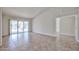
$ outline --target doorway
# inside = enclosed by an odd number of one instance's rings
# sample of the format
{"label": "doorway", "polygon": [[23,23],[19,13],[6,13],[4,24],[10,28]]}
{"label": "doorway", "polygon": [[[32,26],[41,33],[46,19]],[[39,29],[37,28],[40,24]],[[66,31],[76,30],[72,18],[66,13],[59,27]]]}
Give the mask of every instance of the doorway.
{"label": "doorway", "polygon": [[56,32],[59,34],[64,35],[75,36],[75,26],[76,28],[75,21],[75,16],[73,15],[69,15],[71,16],[64,16],[56,19]]}
{"label": "doorway", "polygon": [[[56,40],[58,47],[57,45],[58,50],[65,50],[63,49],[68,50],[69,50],[74,48],[75,50],[74,46],[75,48],[76,40],[76,35],[75,37],[76,31],[76,19],[75,15],[68,15],[70,16],[66,16],[58,17],[56,20],[56,26],[57,40]],[[72,44],[75,43],[74,45]],[[71,48],[70,49],[70,47],[71,47]]]}

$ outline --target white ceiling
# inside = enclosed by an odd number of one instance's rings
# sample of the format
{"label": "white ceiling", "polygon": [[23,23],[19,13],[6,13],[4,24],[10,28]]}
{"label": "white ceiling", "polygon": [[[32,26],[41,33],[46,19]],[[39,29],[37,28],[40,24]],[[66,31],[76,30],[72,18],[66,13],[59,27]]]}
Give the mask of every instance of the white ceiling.
{"label": "white ceiling", "polygon": [[38,14],[40,11],[46,9],[41,7],[40,8],[34,7],[4,7],[3,9],[2,7],[3,13],[4,14],[11,15],[12,16],[16,16],[28,18],[31,18]]}
{"label": "white ceiling", "polygon": [[45,7],[3,7],[2,11],[3,9],[3,14],[5,14],[13,16],[17,16],[27,18],[32,18],[38,16],[43,13],[49,10],[50,12],[51,10],[52,16],[59,16],[71,14],[75,14],[77,12],[75,10],[77,9],[74,7],[70,8],[72,7],[68,8],[70,7],[65,7],[61,8],[63,7],[57,8],[53,7],[49,8]]}

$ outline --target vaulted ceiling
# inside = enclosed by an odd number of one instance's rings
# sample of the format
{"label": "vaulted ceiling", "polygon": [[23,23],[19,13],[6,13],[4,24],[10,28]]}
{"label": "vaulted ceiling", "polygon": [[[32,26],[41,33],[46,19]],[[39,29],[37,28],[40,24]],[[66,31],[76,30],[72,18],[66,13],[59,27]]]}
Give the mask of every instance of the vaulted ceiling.
{"label": "vaulted ceiling", "polygon": [[31,18],[36,17],[47,11],[51,11],[49,12],[52,13],[52,16],[60,16],[72,14],[76,14],[77,12],[77,8],[75,7],[55,7],[57,8],[53,7],[4,7],[2,8],[3,14],[6,14],[12,16],[17,16],[27,18]]}

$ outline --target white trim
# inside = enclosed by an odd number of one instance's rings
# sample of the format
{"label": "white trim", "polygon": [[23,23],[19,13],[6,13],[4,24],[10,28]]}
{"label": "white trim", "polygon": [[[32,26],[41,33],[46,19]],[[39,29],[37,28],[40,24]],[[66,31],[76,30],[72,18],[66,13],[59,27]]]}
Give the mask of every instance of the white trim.
{"label": "white trim", "polygon": [[71,36],[75,36],[75,34],[70,34],[64,33],[60,33],[60,35],[64,35]]}
{"label": "white trim", "polygon": [[77,14],[73,15],[64,15],[56,18],[60,18],[67,17],[76,16]]}
{"label": "white trim", "polygon": [[36,33],[49,36],[56,37],[58,35],[50,34],[42,33],[38,32],[34,32],[32,33]]}
{"label": "white trim", "polygon": [[76,15],[75,18],[75,33],[76,41],[79,42],[78,33],[78,26],[77,22],[78,18],[78,15]]}
{"label": "white trim", "polygon": [[[74,35],[72,34],[65,34],[63,35],[75,36],[76,41],[79,42],[77,34],[78,29],[77,26],[78,26],[77,23],[78,15],[76,13],[75,15],[71,15],[61,16],[57,18],[67,17],[74,16],[75,18],[75,34]],[[63,34],[62,32],[61,34]],[[59,34],[60,34],[60,33],[59,32]]]}
{"label": "white trim", "polygon": [[59,33],[60,31],[60,18],[56,18],[56,33]]}

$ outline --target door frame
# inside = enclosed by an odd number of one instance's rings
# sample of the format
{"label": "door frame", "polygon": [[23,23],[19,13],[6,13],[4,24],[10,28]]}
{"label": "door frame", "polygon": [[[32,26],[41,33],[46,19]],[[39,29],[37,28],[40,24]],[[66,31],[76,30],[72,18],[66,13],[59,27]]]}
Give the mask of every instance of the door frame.
{"label": "door frame", "polygon": [[[78,15],[77,14],[75,15],[70,15],[58,17],[57,16],[56,21],[57,23],[57,19],[61,20],[59,19],[62,17],[67,17],[74,16],[75,18],[75,39],[78,43],[79,42],[77,34],[78,29],[77,26],[78,26],[77,23]],[[59,22],[59,32],[60,32],[60,21]],[[59,34],[59,33],[57,33],[57,30],[56,31],[56,35],[57,34]],[[57,26],[55,27],[57,28]],[[58,24],[56,24],[56,25],[57,25]]]}
{"label": "door frame", "polygon": [[[23,22],[23,32],[25,32],[24,29],[24,21],[28,22],[28,30],[29,30],[29,21],[25,20],[21,21]],[[10,33],[10,23],[11,19],[9,19],[9,25],[8,29],[9,27],[8,33],[9,31],[9,35],[13,33]],[[17,33],[19,33],[18,28],[18,22],[21,20],[16,20],[17,22]],[[28,32],[28,31],[27,31],[27,32]]]}

